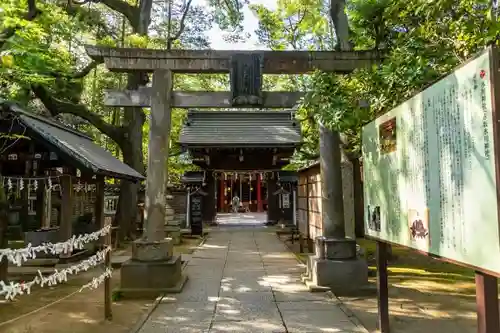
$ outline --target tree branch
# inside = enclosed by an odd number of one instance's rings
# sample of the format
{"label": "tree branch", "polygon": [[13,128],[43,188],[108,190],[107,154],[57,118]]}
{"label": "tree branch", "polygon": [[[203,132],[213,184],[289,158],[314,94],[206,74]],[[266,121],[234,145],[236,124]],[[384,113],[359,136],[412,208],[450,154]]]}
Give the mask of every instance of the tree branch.
{"label": "tree branch", "polygon": [[139,11],[138,7],[133,6],[122,0],[85,0],[81,1],[77,0],[69,0],[72,4],[79,5],[84,4],[88,2],[101,3],[105,5],[112,10],[117,12],[125,16],[131,25],[135,28],[137,27],[139,19]]}
{"label": "tree branch", "polygon": [[[28,10],[26,14],[24,16],[24,20],[31,21],[32,21],[42,12],[37,8],[36,4],[36,0],[28,0]],[[12,37],[21,26],[17,25],[15,26],[6,28],[1,32],[0,33],[0,49],[2,49],[7,40]]]}
{"label": "tree branch", "polygon": [[68,6],[64,6],[64,9],[69,16],[73,17],[77,17],[81,21],[92,27],[92,26],[96,26],[97,30],[99,34],[99,38],[102,36],[110,36],[117,39],[117,33],[110,28],[105,20],[101,20],[99,10],[91,7],[86,7],[82,5],[88,2],[88,0],[80,1],[76,2],[76,0],[69,0]]}
{"label": "tree branch", "polygon": [[67,74],[59,72],[50,72],[49,74],[55,78],[63,78],[69,80],[77,80],[82,79],[86,76],[95,68],[100,64],[104,62],[101,60],[93,60],[93,61],[83,68],[80,71],[73,74]]}
{"label": "tree branch", "polygon": [[71,78],[76,79],[81,79],[88,75],[88,74],[100,64],[103,62],[101,61],[97,61],[95,60],[91,62],[86,66],[79,72],[75,73]]}
{"label": "tree branch", "polygon": [[82,118],[90,123],[103,133],[119,144],[124,141],[124,135],[121,127],[114,126],[108,123],[99,115],[88,110],[86,106],[82,104],[76,104],[55,98],[53,93],[41,85],[37,84],[33,84],[31,88],[35,96],[39,98],[52,116],[56,116],[60,114],[70,114]]}
{"label": "tree branch", "polygon": [[167,42],[167,49],[171,49],[172,42],[180,38],[180,37],[185,29],[185,22],[186,18],[191,6],[192,0],[188,0],[181,18],[179,28],[176,34],[168,39]]}

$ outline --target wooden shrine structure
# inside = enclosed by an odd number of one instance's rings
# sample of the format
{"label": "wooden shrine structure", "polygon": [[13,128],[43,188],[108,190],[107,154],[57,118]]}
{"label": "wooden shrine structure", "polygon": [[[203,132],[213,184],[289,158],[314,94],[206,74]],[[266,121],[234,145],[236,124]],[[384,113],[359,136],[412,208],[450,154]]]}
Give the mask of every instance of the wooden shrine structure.
{"label": "wooden shrine structure", "polygon": [[[109,70],[117,72],[144,72],[153,73],[151,87],[142,87],[136,91],[108,92],[105,101],[106,105],[119,107],[132,106],[151,108],[149,153],[146,192],[146,218],[143,238],[135,242],[136,249],[130,266],[130,274],[126,268],[122,272],[122,292],[132,291],[136,294],[138,290],[157,293],[181,289],[186,277],[180,276],[180,258],[171,255],[170,240],[165,239],[166,200],[165,187],[168,171],[165,167],[168,155],[171,119],[171,109],[177,107],[197,109],[206,108],[212,109],[223,108],[266,109],[273,108],[288,109],[294,107],[301,96],[302,92],[263,92],[262,88],[263,74],[303,74],[318,70],[348,74],[357,68],[370,66],[381,59],[376,52],[294,51],[228,51],[206,50],[158,50],[86,46],[87,53],[93,60],[104,62]],[[206,174],[212,179],[206,182],[210,187],[203,206],[208,206],[215,211],[215,180],[213,176],[216,171],[253,171],[266,170],[276,173],[287,163],[294,150],[300,143],[300,128],[291,111],[253,111],[209,112],[191,111],[181,137],[181,144],[195,158],[193,162],[205,168]],[[205,92],[173,91],[173,77],[174,73],[230,73],[231,90],[227,92]],[[230,137],[228,127],[217,131],[217,125],[230,124],[235,126],[243,119],[250,119],[254,123],[244,132],[240,126]],[[162,268],[162,276],[172,276],[171,280],[164,278],[161,284],[150,274],[162,259],[165,264]],[[197,128],[197,135],[190,136],[190,126],[196,127],[202,123],[206,124]],[[229,137],[227,142],[211,141],[214,137],[220,138]],[[268,187],[268,194],[283,193],[279,188],[270,192]],[[258,141],[261,135],[265,136],[264,140]]]}
{"label": "wooden shrine structure", "polygon": [[104,190],[104,178],[108,177],[138,181],[145,179],[142,175],[117,159],[112,154],[93,142],[92,138],[53,120],[25,111],[15,104],[0,99],[0,131],[3,135],[0,156],[1,179],[8,204],[8,238],[15,241],[21,238],[35,246],[47,242],[55,242],[65,241],[76,235],[94,232],[103,227],[105,213]]}

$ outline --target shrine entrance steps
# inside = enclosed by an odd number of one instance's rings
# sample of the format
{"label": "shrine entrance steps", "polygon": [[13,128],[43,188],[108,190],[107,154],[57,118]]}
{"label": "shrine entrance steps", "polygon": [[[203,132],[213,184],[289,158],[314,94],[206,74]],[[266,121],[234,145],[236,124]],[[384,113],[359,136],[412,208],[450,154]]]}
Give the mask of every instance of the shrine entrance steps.
{"label": "shrine entrance steps", "polygon": [[[277,237],[272,227],[244,227],[229,223],[212,229],[205,243],[189,258],[185,271],[189,278],[181,294],[165,295],[160,303],[152,313],[139,331],[141,333],[185,332],[190,333],[247,332],[251,333],[291,332],[332,332],[343,333],[368,332],[356,322],[355,318],[349,317],[343,312],[337,299],[331,298],[325,293],[310,293],[307,287],[302,284],[300,278],[305,268]],[[241,217],[242,223],[246,218],[243,213]]]}
{"label": "shrine entrance steps", "polygon": [[244,226],[252,226],[259,227],[264,225],[267,221],[267,212],[258,213],[254,212],[252,213],[218,213],[216,221],[220,227],[237,226],[243,227]]}

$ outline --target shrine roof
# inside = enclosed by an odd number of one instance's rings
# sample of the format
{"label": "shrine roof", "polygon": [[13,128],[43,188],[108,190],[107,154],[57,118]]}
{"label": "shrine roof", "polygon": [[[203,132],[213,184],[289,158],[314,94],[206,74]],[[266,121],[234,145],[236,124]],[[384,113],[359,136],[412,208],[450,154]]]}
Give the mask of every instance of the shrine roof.
{"label": "shrine roof", "polygon": [[300,124],[295,118],[295,112],[291,110],[287,111],[250,111],[238,110],[236,111],[189,111],[187,119],[180,133],[180,144],[187,147],[295,147],[301,144],[301,135]]}
{"label": "shrine roof", "polygon": [[42,141],[75,164],[80,168],[94,174],[110,177],[133,180],[134,181],[144,179],[142,175],[116,158],[108,151],[93,142],[92,138],[51,119],[33,114],[22,109],[13,103],[9,103],[0,99],[0,110],[4,113],[10,113],[14,117],[19,120],[21,124],[34,133],[33,139]]}
{"label": "shrine roof", "polygon": [[204,172],[188,171],[181,177],[181,182],[185,184],[202,184],[205,180]]}

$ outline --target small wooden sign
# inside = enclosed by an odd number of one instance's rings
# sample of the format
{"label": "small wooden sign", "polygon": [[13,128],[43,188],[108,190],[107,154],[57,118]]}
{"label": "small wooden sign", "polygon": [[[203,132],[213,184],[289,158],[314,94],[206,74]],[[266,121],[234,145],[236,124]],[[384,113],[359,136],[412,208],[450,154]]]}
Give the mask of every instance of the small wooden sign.
{"label": "small wooden sign", "polygon": [[202,193],[196,192],[191,195],[190,200],[190,218],[191,234],[201,236],[203,235],[203,221],[202,214],[203,198]]}

